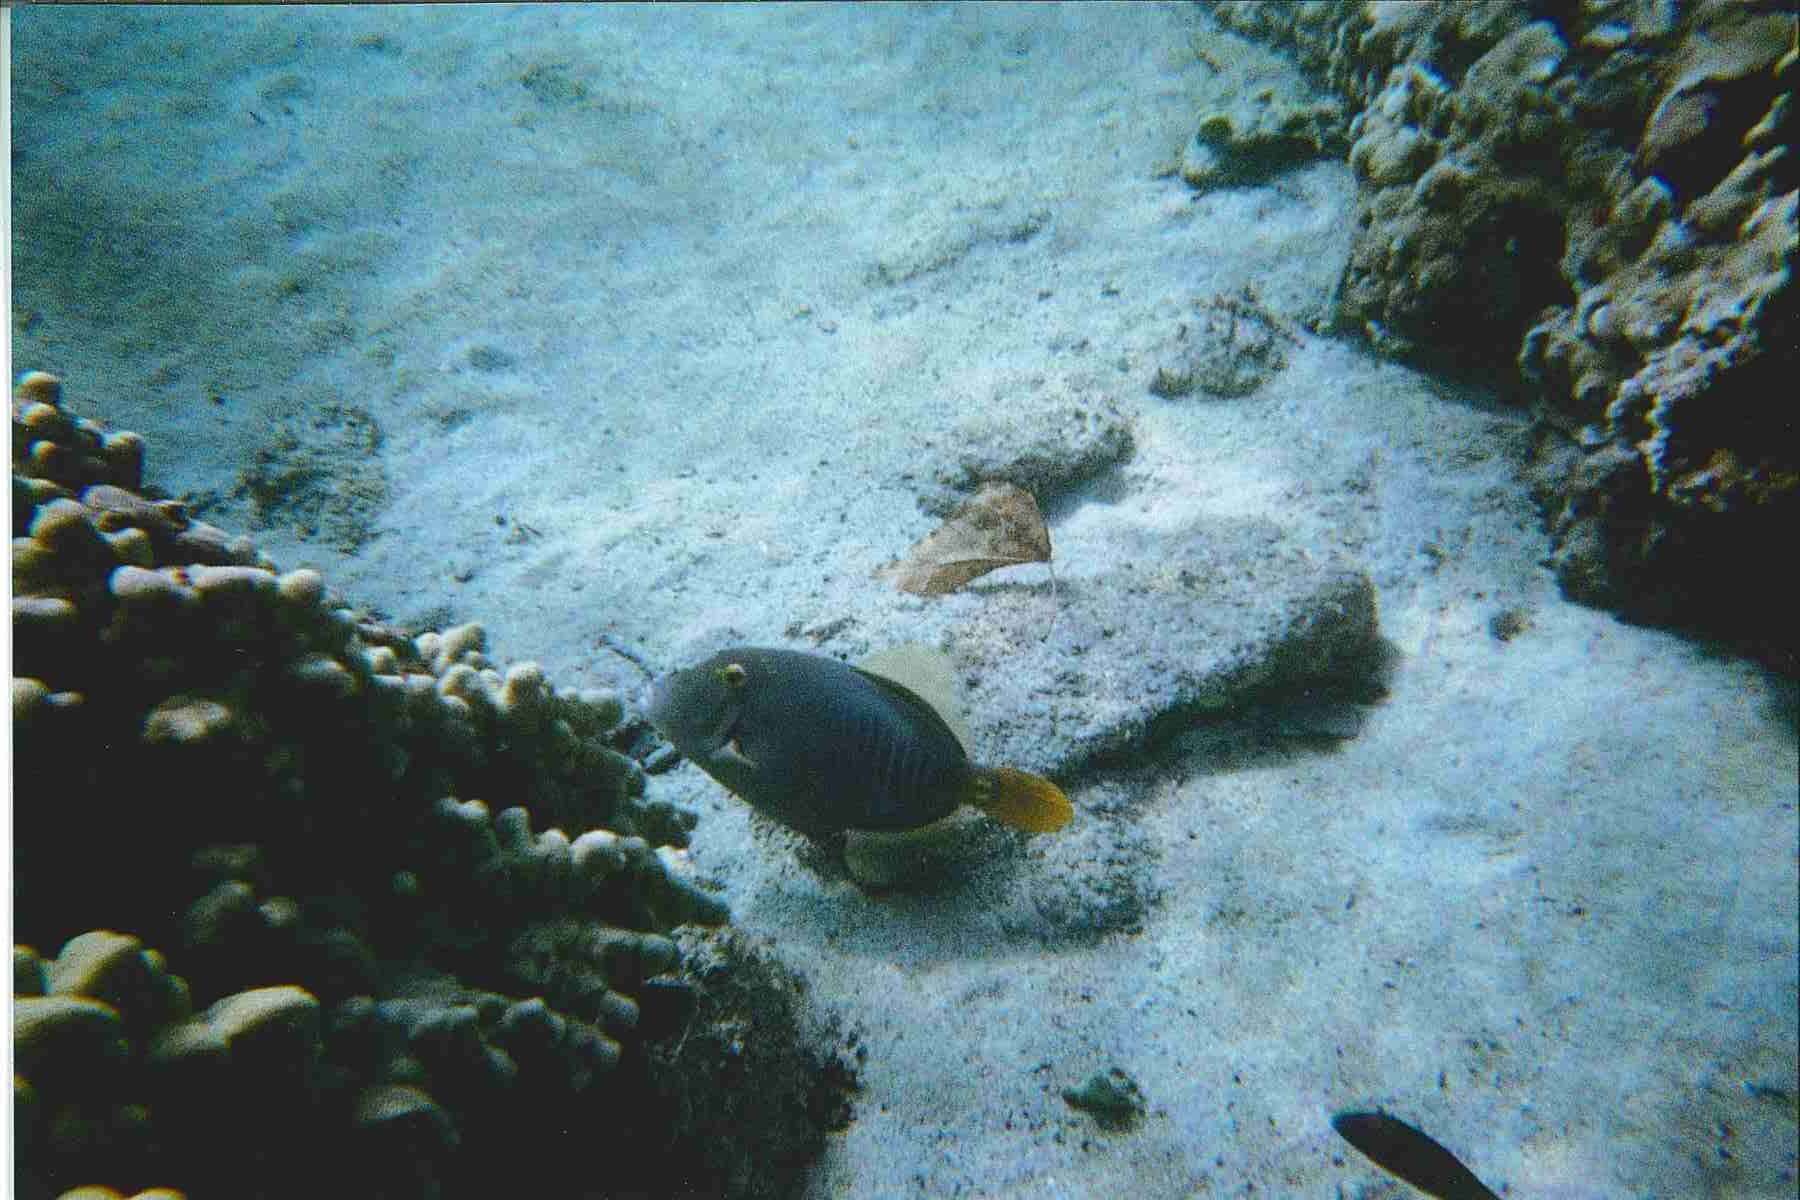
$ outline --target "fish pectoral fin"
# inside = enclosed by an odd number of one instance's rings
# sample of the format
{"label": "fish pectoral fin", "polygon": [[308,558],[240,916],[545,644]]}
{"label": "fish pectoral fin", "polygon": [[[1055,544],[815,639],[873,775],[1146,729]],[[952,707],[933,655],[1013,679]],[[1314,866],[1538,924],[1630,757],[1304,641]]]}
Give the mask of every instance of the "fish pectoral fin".
{"label": "fish pectoral fin", "polygon": [[723,762],[730,763],[749,769],[756,769],[757,763],[744,753],[738,739],[733,738],[714,750],[708,757],[715,763]]}
{"label": "fish pectoral fin", "polygon": [[1008,827],[1032,833],[1054,832],[1066,826],[1074,815],[1073,806],[1064,793],[1050,780],[1030,773],[1010,768],[986,768],[975,771],[968,801]]}

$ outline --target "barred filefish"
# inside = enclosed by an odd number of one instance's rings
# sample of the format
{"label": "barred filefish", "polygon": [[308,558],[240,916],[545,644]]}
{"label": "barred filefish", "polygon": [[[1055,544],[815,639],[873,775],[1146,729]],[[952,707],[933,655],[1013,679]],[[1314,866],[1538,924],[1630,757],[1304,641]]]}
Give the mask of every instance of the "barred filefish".
{"label": "barred filefish", "polygon": [[972,765],[953,709],[895,677],[949,679],[947,661],[914,647],[859,668],[828,657],[774,648],[734,647],[663,677],[649,690],[647,717],[678,751],[763,814],[816,840],[849,832],[914,830],[947,816],[964,803],[975,805],[1006,825],[1031,832],[1052,832],[1070,821],[1073,807],[1055,783],[1024,771]]}

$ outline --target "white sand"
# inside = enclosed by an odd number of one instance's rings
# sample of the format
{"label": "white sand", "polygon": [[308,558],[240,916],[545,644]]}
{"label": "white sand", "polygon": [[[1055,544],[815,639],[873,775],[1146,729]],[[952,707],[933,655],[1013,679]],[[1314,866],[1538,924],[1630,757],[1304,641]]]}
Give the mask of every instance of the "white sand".
{"label": "white sand", "polygon": [[[386,433],[376,459],[394,489],[374,540],[350,558],[276,528],[257,534],[283,566],[318,564],[346,595],[401,618],[481,619],[500,658],[539,660],[560,684],[634,683],[596,638],[610,631],[672,664],[730,637],[765,642],[845,616],[860,622],[837,650],[908,640],[923,607],[892,602],[867,575],[933,525],[914,500],[955,421],[1005,395],[1028,420],[1034,384],[1114,397],[1138,430],[1135,458],[1053,514],[1059,561],[1071,575],[1103,573],[1146,536],[1170,548],[1207,519],[1255,517],[1368,571],[1399,659],[1390,694],[1359,738],[1332,752],[1193,739],[1078,788],[1076,804],[1121,831],[1117,871],[1158,893],[1138,933],[1050,943],[957,906],[870,898],[811,874],[691,768],[652,786],[703,811],[693,863],[726,883],[738,924],[769,939],[869,1048],[857,1118],[817,1171],[812,1196],[1391,1195],[1325,1125],[1335,1109],[1384,1105],[1426,1129],[1513,1196],[1790,1196],[1795,1182],[1796,760],[1793,686],[1682,640],[1563,602],[1539,562],[1546,545],[1513,469],[1525,417],[1310,334],[1275,381],[1250,398],[1162,400],[1145,386],[1188,302],[1254,284],[1274,309],[1303,320],[1323,312],[1348,246],[1351,178],[1324,162],[1258,187],[1196,195],[1164,172],[1204,100],[1291,77],[1270,55],[1212,35],[1191,7],[1086,5],[761,9],[15,10],[16,365],[63,373],[75,408],[149,437],[154,480],[174,492],[227,491],[276,425],[354,408]],[[1135,1132],[1104,1133],[1059,1094],[1111,1065],[1138,1080],[1151,1111]],[[1529,629],[1503,644],[1487,626],[1506,607],[1529,613]],[[1195,61],[1196,35],[1225,74]]]}

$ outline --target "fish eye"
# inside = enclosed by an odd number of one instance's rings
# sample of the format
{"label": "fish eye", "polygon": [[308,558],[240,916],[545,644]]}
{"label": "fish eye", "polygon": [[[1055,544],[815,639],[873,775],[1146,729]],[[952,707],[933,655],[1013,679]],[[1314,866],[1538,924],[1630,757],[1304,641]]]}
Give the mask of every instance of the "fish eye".
{"label": "fish eye", "polygon": [[742,686],[747,677],[747,672],[741,663],[731,662],[719,669],[717,673],[719,680],[729,688],[737,688]]}

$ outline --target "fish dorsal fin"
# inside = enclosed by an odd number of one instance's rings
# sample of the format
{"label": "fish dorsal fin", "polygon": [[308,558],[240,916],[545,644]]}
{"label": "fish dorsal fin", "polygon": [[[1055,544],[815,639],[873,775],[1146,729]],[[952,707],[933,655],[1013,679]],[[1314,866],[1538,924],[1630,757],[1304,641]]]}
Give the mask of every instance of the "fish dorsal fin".
{"label": "fish dorsal fin", "polygon": [[937,714],[967,752],[972,740],[959,700],[959,691],[950,658],[941,653],[921,645],[908,643],[892,647],[867,656],[855,664],[856,669],[881,681],[898,685],[923,702]]}

